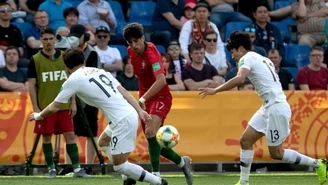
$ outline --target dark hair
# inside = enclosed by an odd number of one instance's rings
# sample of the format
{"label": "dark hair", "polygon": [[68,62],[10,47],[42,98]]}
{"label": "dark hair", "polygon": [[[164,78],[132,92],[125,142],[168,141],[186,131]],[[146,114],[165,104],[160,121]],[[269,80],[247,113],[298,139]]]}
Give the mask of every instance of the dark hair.
{"label": "dark hair", "polygon": [[35,14],[39,13],[43,13],[44,11],[48,16],[48,13],[44,10],[37,10]]}
{"label": "dark hair", "polygon": [[52,28],[48,26],[46,27],[43,29],[42,29],[40,33],[40,34],[42,38],[42,35],[46,34],[50,34],[55,35],[55,30]]}
{"label": "dark hair", "polygon": [[162,53],[161,56],[165,58],[169,64],[168,71],[166,72],[171,73],[172,69],[172,65],[173,65],[172,59],[170,55],[166,53]]}
{"label": "dark hair", "polygon": [[215,34],[217,38],[218,36],[218,34],[213,30],[209,30],[205,32],[203,37],[205,40],[207,36],[210,35]]}
{"label": "dark hair", "polygon": [[274,54],[276,51],[279,55],[280,57],[280,53],[278,49],[274,48],[273,48],[269,50],[268,53],[269,55],[269,53]]}
{"label": "dark hair", "polygon": [[128,24],[128,25],[124,27],[123,32],[123,36],[126,41],[130,42],[132,38],[133,39],[138,39],[142,37],[143,35],[143,26],[141,24],[137,23],[132,23]]}
{"label": "dark hair", "polygon": [[192,43],[189,48],[189,52],[191,53],[196,50],[201,50],[202,48],[205,49],[204,45],[203,45],[199,43]]}
{"label": "dark hair", "polygon": [[80,49],[74,48],[76,49],[70,49],[66,50],[63,56],[63,59],[65,64],[67,68],[72,69],[77,66],[83,64],[85,60],[84,54]]}
{"label": "dark hair", "polygon": [[316,45],[312,47],[310,51],[310,53],[315,50],[319,51],[324,52],[323,48],[319,46]]}
{"label": "dark hair", "polygon": [[123,57],[123,62],[122,60],[123,64],[123,70],[124,70],[126,65],[127,65],[130,58],[129,55],[127,55]]}
{"label": "dark hair", "polygon": [[74,7],[69,7],[71,8],[66,8],[63,13],[64,18],[66,19],[66,18],[69,14],[73,14],[72,13],[78,17],[79,17],[79,13],[78,9]]}
{"label": "dark hair", "polygon": [[231,33],[228,40],[227,41],[227,48],[230,52],[233,49],[239,50],[237,49],[241,46],[242,46],[246,49],[244,50],[250,51],[252,47],[252,43],[250,37],[248,33],[237,31]]}
{"label": "dark hair", "polygon": [[268,9],[269,11],[268,4],[264,2],[258,2],[260,3],[256,3],[256,4],[253,8],[253,13],[255,13],[259,7],[264,6],[266,9],[267,7],[267,11]]}
{"label": "dark hair", "polygon": [[10,4],[6,2],[0,2],[0,6],[6,6],[4,5],[10,6]]}
{"label": "dark hair", "polygon": [[20,52],[18,48],[19,47],[13,46],[8,46],[5,51],[4,55],[6,58],[6,55],[8,51],[9,50],[13,50],[13,49],[17,51],[18,55],[19,58],[20,56]]}

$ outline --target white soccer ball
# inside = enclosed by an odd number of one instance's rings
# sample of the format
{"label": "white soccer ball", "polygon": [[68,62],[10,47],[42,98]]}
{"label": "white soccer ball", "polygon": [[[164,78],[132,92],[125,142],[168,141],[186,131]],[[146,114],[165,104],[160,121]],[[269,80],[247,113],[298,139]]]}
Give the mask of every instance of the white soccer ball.
{"label": "white soccer ball", "polygon": [[158,131],[156,135],[156,138],[160,146],[166,148],[172,148],[178,144],[180,137],[178,130],[174,127],[170,125],[164,125],[166,126],[162,126]]}

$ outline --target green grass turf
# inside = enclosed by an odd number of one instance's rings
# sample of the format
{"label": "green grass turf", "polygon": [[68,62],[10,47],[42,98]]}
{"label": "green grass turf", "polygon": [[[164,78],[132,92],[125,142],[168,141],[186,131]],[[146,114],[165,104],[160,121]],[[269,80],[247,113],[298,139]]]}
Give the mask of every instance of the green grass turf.
{"label": "green grass turf", "polygon": [[[55,179],[47,179],[46,176],[0,176],[0,185],[122,185],[121,176],[117,175],[108,175],[104,176],[96,176],[92,178],[85,179],[79,178],[75,178],[64,176],[59,176]],[[318,183],[317,176],[313,173],[266,173],[264,174],[251,174],[250,185],[317,185]],[[207,175],[201,174],[194,174],[194,185],[233,185],[237,182],[239,178],[239,174],[211,174]],[[163,174],[162,176],[167,179],[170,185],[186,185],[185,180],[183,175],[177,174],[178,175]],[[141,185],[145,185],[148,183],[141,182],[136,183]]]}

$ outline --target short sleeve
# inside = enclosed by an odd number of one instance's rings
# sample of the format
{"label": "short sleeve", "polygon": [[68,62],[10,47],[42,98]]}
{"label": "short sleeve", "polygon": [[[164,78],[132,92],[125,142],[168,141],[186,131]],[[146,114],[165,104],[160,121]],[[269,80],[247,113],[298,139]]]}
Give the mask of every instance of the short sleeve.
{"label": "short sleeve", "polygon": [[308,84],[308,80],[306,76],[306,74],[304,68],[300,70],[297,74],[297,83],[300,85],[304,84]]}
{"label": "short sleeve", "polygon": [[247,57],[242,57],[244,58],[241,58],[238,64],[238,67],[241,68],[245,68],[249,70],[251,70],[252,65],[252,61]]}
{"label": "short sleeve", "polygon": [[161,8],[158,8],[160,14],[165,14],[163,13],[171,12],[169,5],[169,3],[171,3],[170,1],[164,0],[158,0],[156,7],[157,6]]}
{"label": "short sleeve", "polygon": [[27,74],[27,77],[30,78],[37,78],[37,73],[34,59],[32,58],[34,57],[32,57],[29,63]]}
{"label": "short sleeve", "polygon": [[122,60],[122,59],[121,55],[118,49],[116,48],[114,48],[115,54],[114,55],[116,60]]}
{"label": "short sleeve", "polygon": [[148,61],[150,64],[151,65],[154,76],[158,76],[157,75],[165,72],[164,64],[163,64],[161,55],[160,54],[157,50],[157,49],[153,48],[156,46],[150,47],[149,45],[150,52],[148,54]]}
{"label": "short sleeve", "polygon": [[290,84],[294,83],[294,80],[292,74],[288,71],[286,71],[288,82],[288,84]]}
{"label": "short sleeve", "polygon": [[59,93],[55,99],[55,102],[66,103],[67,103],[70,98],[75,94],[76,94],[78,89],[77,87],[77,83],[74,81],[70,79],[69,79],[65,81],[61,88]]}
{"label": "short sleeve", "polygon": [[215,69],[215,67],[211,65],[207,65],[211,68],[211,77],[213,78],[215,76],[219,76],[217,69]]}

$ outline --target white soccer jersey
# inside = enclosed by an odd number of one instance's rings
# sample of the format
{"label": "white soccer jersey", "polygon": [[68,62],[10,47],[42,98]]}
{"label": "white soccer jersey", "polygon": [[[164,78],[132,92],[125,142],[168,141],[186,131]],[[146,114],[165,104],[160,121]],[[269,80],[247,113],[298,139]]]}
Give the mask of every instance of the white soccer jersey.
{"label": "white soccer jersey", "polygon": [[275,71],[274,65],[271,60],[258,54],[254,52],[249,52],[243,56],[240,60],[238,66],[241,68],[245,68],[249,70],[248,78],[254,86],[257,93],[262,99],[265,107],[270,105],[276,102],[281,102],[286,101],[286,97],[282,89],[278,75]]}
{"label": "white soccer jersey", "polygon": [[115,124],[123,119],[130,114],[136,111],[124,98],[117,88],[120,84],[110,73],[105,71],[101,69],[89,67],[81,67],[70,75],[68,79],[64,83],[59,94],[57,96],[55,100],[57,102],[63,103],[67,103],[69,98],[74,95],[76,95],[82,100],[86,103],[97,108],[101,109],[108,121],[110,121]]}

